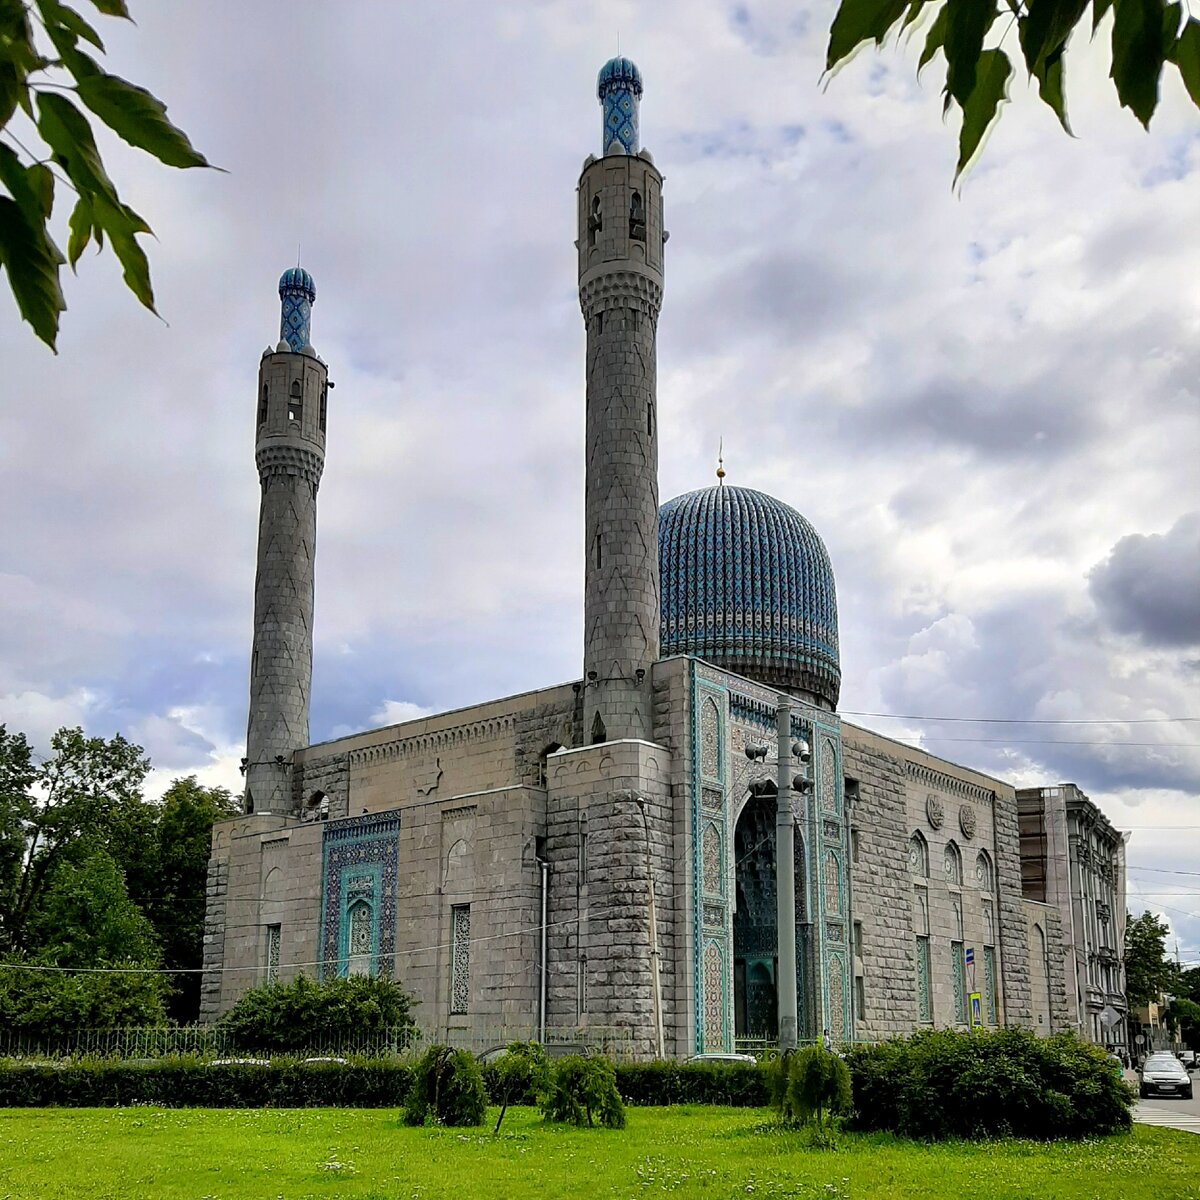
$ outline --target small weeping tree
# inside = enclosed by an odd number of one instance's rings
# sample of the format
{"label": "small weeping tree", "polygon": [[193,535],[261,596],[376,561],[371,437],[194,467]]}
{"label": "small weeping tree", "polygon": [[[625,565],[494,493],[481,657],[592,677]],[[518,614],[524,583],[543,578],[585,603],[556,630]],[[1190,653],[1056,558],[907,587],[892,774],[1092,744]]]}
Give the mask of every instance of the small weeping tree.
{"label": "small weeping tree", "polygon": [[492,1075],[492,1098],[500,1103],[500,1112],[493,1132],[498,1135],[509,1103],[540,1103],[549,1087],[551,1072],[545,1051],[539,1043],[515,1041],[509,1044],[505,1053],[496,1061]]}
{"label": "small weeping tree", "polygon": [[849,1071],[841,1057],[817,1044],[786,1055],[776,1065],[771,1081],[772,1102],[782,1125],[793,1128],[806,1126],[813,1132],[815,1143],[826,1146],[833,1145],[834,1136],[834,1118],[850,1111],[852,1098]]}

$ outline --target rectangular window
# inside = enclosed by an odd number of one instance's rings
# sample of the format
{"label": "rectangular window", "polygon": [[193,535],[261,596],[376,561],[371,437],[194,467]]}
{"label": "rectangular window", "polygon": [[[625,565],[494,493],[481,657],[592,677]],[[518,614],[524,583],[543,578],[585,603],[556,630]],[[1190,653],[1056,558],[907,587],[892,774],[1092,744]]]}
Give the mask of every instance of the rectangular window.
{"label": "rectangular window", "polygon": [[855,977],[855,1009],[857,1021],[862,1022],[865,1018],[865,989],[864,978],[861,974]]}
{"label": "rectangular window", "polygon": [[863,955],[863,923],[860,921],[854,921],[854,952],[855,956],[861,959]]}
{"label": "rectangular window", "polygon": [[928,936],[917,936],[916,942],[917,993],[918,1007],[918,1018],[922,1023],[931,1024],[933,1020],[933,1007],[931,989],[930,945]]}
{"label": "rectangular window", "polygon": [[860,860],[860,831],[856,828],[851,828],[850,834],[852,863],[858,864]]}
{"label": "rectangular window", "polygon": [[456,905],[451,907],[452,927],[452,968],[450,1013],[463,1014],[469,1011],[470,985],[470,905]]}
{"label": "rectangular window", "polygon": [[984,993],[985,1019],[987,1024],[993,1026],[998,1024],[998,1007],[996,961],[996,952],[993,946],[984,946]]}
{"label": "rectangular window", "polygon": [[964,947],[962,941],[951,941],[951,953],[954,990],[955,1014],[955,1021],[959,1024],[965,1025],[968,1021],[967,1004],[965,981]]}
{"label": "rectangular window", "polygon": [[578,1015],[581,1019],[588,1012],[588,992],[587,961],[586,957],[581,957],[577,964],[577,998]]}
{"label": "rectangular window", "polygon": [[269,984],[275,982],[278,978],[280,960],[281,924],[271,924],[266,926],[265,971],[266,982]]}

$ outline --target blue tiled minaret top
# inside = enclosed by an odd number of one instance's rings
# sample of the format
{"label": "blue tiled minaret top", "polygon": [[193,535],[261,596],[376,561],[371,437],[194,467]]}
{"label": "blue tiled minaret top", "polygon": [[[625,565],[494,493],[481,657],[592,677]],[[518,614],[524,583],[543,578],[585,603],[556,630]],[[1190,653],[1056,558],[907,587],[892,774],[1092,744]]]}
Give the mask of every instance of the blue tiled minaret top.
{"label": "blue tiled minaret top", "polygon": [[639,104],[643,89],[641,73],[635,64],[627,58],[618,56],[606,62],[599,72],[597,90],[603,113],[603,153],[613,152],[635,155],[639,152]]}
{"label": "blue tiled minaret top", "polygon": [[741,487],[716,486],[685,494],[663,505],[658,518],[661,585],[661,656],[688,652],[724,668],[775,687],[808,692],[836,707],[840,685],[836,595],[832,568],[826,548],[811,524],[791,507],[761,492]]}
{"label": "blue tiled minaret top", "polygon": [[315,284],[311,275],[305,270],[298,266],[284,272],[279,281],[279,292],[281,299],[281,340],[286,341],[295,353],[311,342],[310,330],[311,308],[316,299]]}

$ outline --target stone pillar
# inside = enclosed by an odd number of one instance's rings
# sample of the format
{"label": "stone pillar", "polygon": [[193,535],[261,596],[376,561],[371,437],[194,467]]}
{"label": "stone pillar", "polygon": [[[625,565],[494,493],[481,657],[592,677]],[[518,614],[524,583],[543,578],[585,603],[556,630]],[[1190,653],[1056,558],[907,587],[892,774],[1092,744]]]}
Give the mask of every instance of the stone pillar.
{"label": "stone pillar", "polygon": [[[586,161],[578,186],[578,255],[580,303],[587,333],[584,669],[584,741],[591,742],[629,738],[653,740],[653,706],[650,671],[659,654],[659,597],[656,375],[656,332],[663,282],[662,180],[647,151],[636,152],[636,119],[625,137],[612,137],[602,158]],[[603,104],[616,83],[630,96],[641,96],[641,78],[628,60],[613,60],[601,73],[600,96]]]}
{"label": "stone pillar", "polygon": [[777,712],[777,761],[776,863],[778,964],[777,986],[779,1049],[781,1053],[796,1049],[798,1036],[798,1011],[795,914],[796,904],[794,852],[794,817],[792,806],[791,703],[786,694],[780,694]]}
{"label": "stone pillar", "polygon": [[309,343],[308,315],[316,294],[310,275],[298,268],[286,272],[279,286],[283,301],[282,336],[276,350],[264,353],[260,366],[257,397],[256,456],[261,493],[246,759],[246,811],[282,813],[292,810],[292,754],[308,744],[317,494],[324,464],[328,369]]}

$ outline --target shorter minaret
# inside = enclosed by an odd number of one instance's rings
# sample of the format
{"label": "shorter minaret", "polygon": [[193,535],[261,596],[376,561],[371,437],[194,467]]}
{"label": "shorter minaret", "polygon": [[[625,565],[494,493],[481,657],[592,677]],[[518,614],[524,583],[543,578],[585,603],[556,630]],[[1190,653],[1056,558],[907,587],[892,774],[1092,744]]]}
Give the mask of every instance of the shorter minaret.
{"label": "shorter minaret", "polygon": [[656,373],[656,334],[663,282],[662,178],[648,152],[639,149],[638,108],[643,89],[640,71],[629,59],[618,57],[605,64],[599,75],[598,94],[603,114],[603,156],[586,160],[578,185],[578,241],[579,298],[586,329],[586,481],[585,486],[584,739],[590,742],[630,738],[653,740],[653,710],[650,671],[659,654],[659,598]]}
{"label": "shorter minaret", "polygon": [[285,272],[280,281],[281,341],[262,356],[258,381],[255,456],[261,484],[261,495],[246,758],[246,812],[286,813],[294,807],[291,782],[293,752],[308,745],[317,494],[324,463],[328,387],[327,370],[310,343],[310,317],[317,293],[311,275],[298,266]]}

